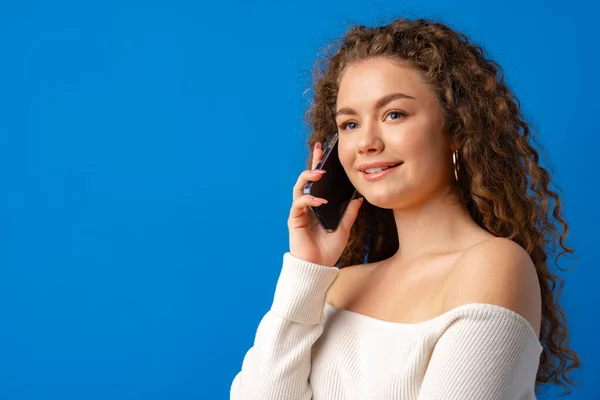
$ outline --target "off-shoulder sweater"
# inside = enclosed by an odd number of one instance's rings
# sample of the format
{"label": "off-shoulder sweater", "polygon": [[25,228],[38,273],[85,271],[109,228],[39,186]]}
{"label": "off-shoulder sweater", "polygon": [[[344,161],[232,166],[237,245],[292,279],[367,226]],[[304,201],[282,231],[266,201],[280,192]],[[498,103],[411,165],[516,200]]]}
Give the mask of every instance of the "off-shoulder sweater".
{"label": "off-shoulder sweater", "polygon": [[451,400],[530,400],[536,398],[534,388],[542,347],[532,326],[519,314],[497,305],[482,303],[464,304],[429,320],[417,323],[402,323],[386,321],[338,308],[325,301],[326,292],[337,277],[340,269],[315,264],[285,253],[271,308],[260,321],[253,345],[246,353],[239,373],[234,377],[230,390],[230,400]]}

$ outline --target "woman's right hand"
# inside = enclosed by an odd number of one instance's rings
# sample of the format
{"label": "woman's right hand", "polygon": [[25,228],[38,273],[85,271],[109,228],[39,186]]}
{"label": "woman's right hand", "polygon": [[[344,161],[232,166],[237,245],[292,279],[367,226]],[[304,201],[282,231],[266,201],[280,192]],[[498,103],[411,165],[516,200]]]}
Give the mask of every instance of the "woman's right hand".
{"label": "woman's right hand", "polygon": [[325,231],[308,206],[319,206],[325,203],[327,199],[320,199],[303,193],[304,186],[310,181],[318,181],[326,171],[314,170],[323,155],[323,150],[318,142],[313,151],[312,170],[306,170],[301,173],[293,189],[293,201],[288,220],[290,254],[303,260],[326,266],[334,266],[341,255],[348,241],[351,228],[355,221],[362,203],[362,198],[352,200],[349,204],[336,231],[332,232]]}

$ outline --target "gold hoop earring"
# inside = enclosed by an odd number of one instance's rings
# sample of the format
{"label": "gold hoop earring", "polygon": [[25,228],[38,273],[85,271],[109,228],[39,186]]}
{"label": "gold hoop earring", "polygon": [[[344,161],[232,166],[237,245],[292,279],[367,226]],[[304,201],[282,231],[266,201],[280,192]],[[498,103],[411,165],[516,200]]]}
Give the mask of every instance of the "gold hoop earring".
{"label": "gold hoop earring", "polygon": [[460,168],[459,165],[459,155],[458,150],[454,150],[453,153],[453,157],[454,173],[457,184],[458,182],[458,172]]}

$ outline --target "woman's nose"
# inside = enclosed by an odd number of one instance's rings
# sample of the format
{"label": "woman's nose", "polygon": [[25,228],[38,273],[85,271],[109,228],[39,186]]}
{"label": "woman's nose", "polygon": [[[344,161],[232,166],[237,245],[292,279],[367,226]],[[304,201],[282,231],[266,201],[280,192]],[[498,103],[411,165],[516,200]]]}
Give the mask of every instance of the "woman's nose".
{"label": "woman's nose", "polygon": [[359,134],[357,149],[360,154],[365,154],[382,151],[383,147],[383,143],[380,132],[379,127],[375,124],[370,124],[366,126],[363,124],[363,128]]}

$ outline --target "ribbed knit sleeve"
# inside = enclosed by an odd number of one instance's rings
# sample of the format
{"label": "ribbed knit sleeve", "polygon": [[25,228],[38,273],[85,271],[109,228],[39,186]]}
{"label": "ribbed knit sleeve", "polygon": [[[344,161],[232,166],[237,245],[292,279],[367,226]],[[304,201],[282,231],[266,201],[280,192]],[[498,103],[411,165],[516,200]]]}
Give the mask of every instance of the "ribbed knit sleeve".
{"label": "ribbed knit sleeve", "polygon": [[323,332],[325,295],[339,272],[339,268],[323,266],[306,261],[285,253],[283,259],[283,266],[276,287],[272,305],[259,324],[255,337],[253,347],[248,350],[244,358],[241,370],[235,377],[230,389],[230,400],[278,399],[295,400],[311,400],[312,392],[308,379],[311,369],[311,348]]}
{"label": "ribbed knit sleeve", "polygon": [[418,400],[490,400],[535,399],[530,384],[535,381],[540,354],[542,348],[531,326],[522,316],[507,309],[487,304],[477,304],[459,313],[439,338],[433,350],[419,393]]}

